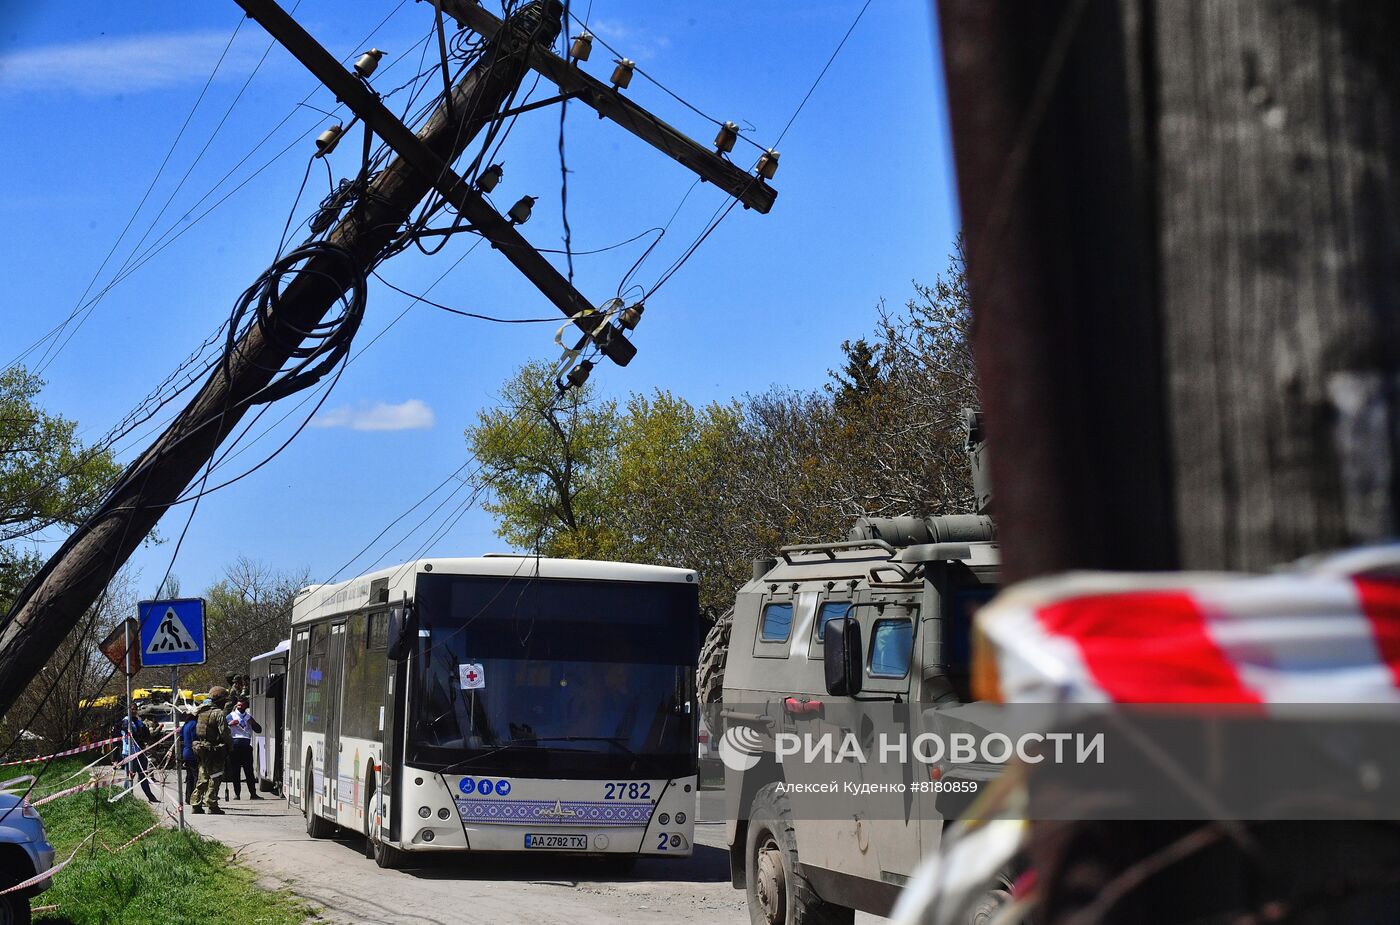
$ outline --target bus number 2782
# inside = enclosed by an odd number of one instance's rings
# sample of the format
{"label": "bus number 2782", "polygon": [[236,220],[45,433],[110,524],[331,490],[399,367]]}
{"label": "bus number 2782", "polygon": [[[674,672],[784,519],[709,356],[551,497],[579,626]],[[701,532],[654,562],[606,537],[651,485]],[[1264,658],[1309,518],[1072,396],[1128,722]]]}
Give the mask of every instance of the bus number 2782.
{"label": "bus number 2782", "polygon": [[649,800],[651,796],[651,784],[647,782],[638,783],[634,782],[608,782],[603,785],[605,789],[604,800]]}

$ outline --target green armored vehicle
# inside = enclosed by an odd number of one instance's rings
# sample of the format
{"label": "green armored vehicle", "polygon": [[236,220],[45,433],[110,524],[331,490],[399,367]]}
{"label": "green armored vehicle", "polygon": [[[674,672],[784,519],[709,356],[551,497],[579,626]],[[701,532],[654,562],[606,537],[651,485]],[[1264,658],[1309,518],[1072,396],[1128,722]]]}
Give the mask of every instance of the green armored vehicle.
{"label": "green armored vehicle", "polygon": [[[901,704],[914,713],[953,708],[970,701],[971,616],[994,592],[998,576],[998,553],[992,519],[979,514],[930,517],[861,518],[843,541],[786,547],[776,559],[755,561],[754,577],[739,590],[732,618],[713,629],[701,657],[701,697],[711,729],[723,733],[720,750],[745,740],[768,739],[821,713],[829,717],[854,704]],[[852,921],[854,909],[887,916],[900,890],[923,858],[939,852],[944,824],[936,792],[909,793],[897,818],[859,803],[842,818],[810,818],[792,811],[790,774],[770,747],[724,762],[729,815],[727,837],[733,886],[746,890],[752,922],[770,925],[830,925]],[[980,477],[977,415],[968,415],[979,509],[986,510],[990,497]],[[1008,894],[992,893],[978,914],[987,917]]]}

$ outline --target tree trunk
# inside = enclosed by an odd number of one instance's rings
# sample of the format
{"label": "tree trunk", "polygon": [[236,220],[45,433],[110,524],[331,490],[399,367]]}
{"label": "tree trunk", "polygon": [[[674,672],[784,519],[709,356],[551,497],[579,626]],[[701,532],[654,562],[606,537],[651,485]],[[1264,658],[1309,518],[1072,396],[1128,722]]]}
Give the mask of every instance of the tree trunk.
{"label": "tree trunk", "polygon": [[[121,482],[90,519],[76,530],[19,597],[0,628],[0,716],[7,710],[45,660],[164,513],[190,485],[210,456],[250,406],[246,400],[267,385],[302,340],[299,332],[312,330],[350,286],[345,267],[337,261],[313,256],[284,288],[269,326],[278,336],[266,336],[259,325],[251,325],[235,346],[231,356],[212,373],[202,389],[151,448],[128,469]],[[418,135],[446,164],[455,161],[483,125],[493,118],[523,75],[531,41],[552,42],[560,27],[561,4],[553,0],[522,6],[453,90],[452,106],[440,105]],[[419,172],[397,156],[374,179],[327,240],[351,253],[362,267],[370,268],[435,180]]]}
{"label": "tree trunk", "polygon": [[[1213,2],[942,0],[941,21],[984,404],[1007,577],[1014,580],[1071,568],[1260,570],[1305,554],[1393,538],[1400,507],[1396,462],[1400,431],[1400,60],[1400,8],[1392,4]],[[1178,922],[1225,911],[1298,921],[1379,921],[1393,915],[1400,834],[1391,824],[1252,825],[1257,855],[1218,848],[1170,868],[1113,910],[1109,922]],[[1035,846],[1047,903],[1040,921],[1066,921],[1122,869],[1179,838],[1191,824],[1065,826]]]}

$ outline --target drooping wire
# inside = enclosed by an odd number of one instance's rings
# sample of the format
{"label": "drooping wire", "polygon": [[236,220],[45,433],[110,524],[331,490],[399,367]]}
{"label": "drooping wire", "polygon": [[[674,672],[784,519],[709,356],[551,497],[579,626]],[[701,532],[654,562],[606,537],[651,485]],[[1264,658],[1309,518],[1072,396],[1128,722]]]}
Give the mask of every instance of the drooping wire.
{"label": "drooping wire", "polygon": [[[85,303],[81,303],[64,321],[54,327],[8,364],[7,368],[14,366],[46,340],[58,336],[63,328],[81,311],[93,308],[112,290],[202,221],[289,151],[316,131],[314,125],[284,147],[216,201],[213,205],[197,216],[187,221],[183,217],[159,235],[154,243],[138,256],[135,263],[118,271],[108,283]],[[214,184],[185,211],[186,216],[200,207],[277,133],[322,87],[319,83],[257,142]],[[399,0],[398,4],[356,44],[361,47],[406,4],[408,0]],[[399,62],[394,61],[380,73],[385,73]],[[100,266],[92,282],[101,272]],[[103,265],[111,258],[109,253]]]}
{"label": "drooping wire", "polygon": [[[40,374],[58,353],[55,349],[57,339],[82,310],[84,301],[104,269],[119,247],[159,181],[218,73],[244,22],[244,16],[239,18],[229,38],[155,173],[142,196],[121,231],[78,299],[75,307],[54,332],[55,339],[40,357],[35,371]],[[8,364],[7,368],[13,367],[39,345],[40,341],[24,351]]]}
{"label": "drooping wire", "polygon": [[[561,180],[560,200],[568,283],[572,286],[574,277],[574,270],[571,229],[568,217],[567,199],[568,195],[568,170],[566,161],[565,138],[566,117],[569,99],[566,95],[560,102],[559,113],[558,149]],[[569,28],[570,10],[570,0],[564,0],[564,13],[562,19],[563,28],[562,34],[566,55],[570,44]]]}
{"label": "drooping wire", "polygon": [[391,283],[376,271],[372,275],[391,289],[426,305],[454,314],[484,321],[506,324],[556,323],[560,321],[560,317],[536,318],[507,318],[487,315],[455,308],[433,301],[421,295],[416,295]]}
{"label": "drooping wire", "polygon": [[[677,261],[672,264],[651,288],[646,291],[646,299],[650,297],[676,273],[732,211],[742,197],[759,179],[756,173],[738,197],[719,207],[710,221]],[[827,72],[841,52],[873,0],[866,0],[786,123],[771,148],[776,149],[803,110]]]}
{"label": "drooping wire", "polygon": [[[339,245],[324,241],[313,241],[302,245],[276,260],[238,299],[230,316],[225,354],[225,365],[233,358],[237,341],[244,331],[244,318],[251,312],[248,323],[260,329],[264,338],[295,362],[292,367],[281,371],[279,376],[249,399],[253,403],[271,402],[305,388],[320,380],[347,355],[352,340],[364,316],[368,285],[366,273],[356,256]],[[297,282],[313,277],[320,277],[340,292],[336,299],[343,307],[338,316],[304,327],[295,326],[277,312],[282,294],[282,279],[295,271]],[[335,269],[321,269],[320,263]]]}
{"label": "drooping wire", "polygon": [[[717,126],[724,126],[724,122],[705,112],[672,90],[633,61],[633,71],[657,87],[673,99],[694,113]],[[624,57],[622,53],[596,34],[589,33],[620,61]],[[762,151],[769,149],[747,137],[741,132],[738,138]],[[587,30],[587,16],[583,21],[573,15],[574,20]],[[565,19],[569,17],[566,4]],[[591,14],[591,1],[589,10]]]}

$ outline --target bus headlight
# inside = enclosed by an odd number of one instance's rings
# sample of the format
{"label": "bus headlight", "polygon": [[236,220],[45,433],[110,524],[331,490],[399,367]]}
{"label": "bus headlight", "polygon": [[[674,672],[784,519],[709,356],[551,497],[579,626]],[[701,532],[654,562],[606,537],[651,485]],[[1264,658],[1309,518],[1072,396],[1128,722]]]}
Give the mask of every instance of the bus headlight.
{"label": "bus headlight", "polygon": [[687,817],[684,812],[677,812],[675,816],[675,820],[677,824],[685,824]]}
{"label": "bus headlight", "polygon": [[673,834],[670,839],[670,843],[671,847],[679,847],[682,842],[681,836],[678,834]]}
{"label": "bus headlight", "polygon": [[438,817],[443,820],[447,820],[450,815],[450,811],[446,808],[440,808],[438,812]]}
{"label": "bus headlight", "polygon": [[[659,824],[663,826],[668,825],[670,821],[670,816],[666,813],[661,813],[658,818]],[[679,814],[677,820],[679,823]]]}
{"label": "bus headlight", "polygon": [[421,806],[418,811],[419,817],[426,819],[430,817],[431,813],[431,809],[426,806]]}
{"label": "bus headlight", "polygon": [[425,829],[422,833],[421,837],[423,842],[432,842],[435,837],[434,831],[430,829]]}

